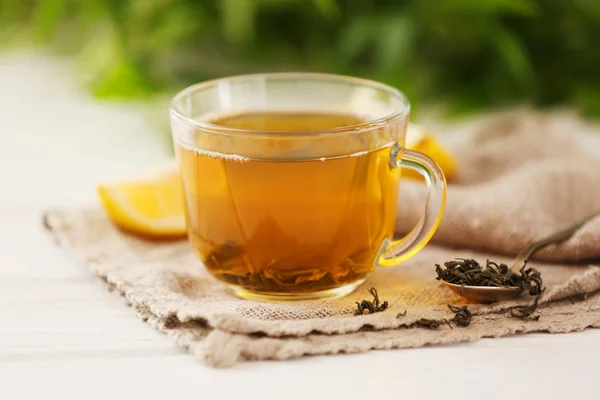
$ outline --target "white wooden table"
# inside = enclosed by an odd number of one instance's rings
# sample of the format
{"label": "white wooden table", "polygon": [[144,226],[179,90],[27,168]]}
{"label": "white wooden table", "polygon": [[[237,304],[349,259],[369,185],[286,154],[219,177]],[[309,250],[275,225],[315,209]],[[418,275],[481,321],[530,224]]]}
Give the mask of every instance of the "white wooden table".
{"label": "white wooden table", "polygon": [[[129,398],[201,398],[205,399],[252,398],[268,399],[333,398],[345,399],[480,398],[508,398],[500,385],[508,385],[519,395],[514,398],[573,398],[573,387],[577,392],[576,398],[599,398],[600,331],[591,330],[565,335],[536,334],[512,338],[482,340],[476,343],[444,347],[372,352],[366,354],[314,357],[282,362],[243,363],[231,369],[215,370],[180,350],[164,336],[137,319],[127,307],[51,241],[40,226],[40,211],[51,205],[92,204],[96,202],[94,186],[99,180],[115,178],[151,167],[170,156],[139,109],[130,105],[97,103],[77,89],[67,64],[48,57],[22,53],[0,55],[0,296],[0,399],[43,398]],[[469,393],[462,387],[465,383],[473,385]],[[491,390],[487,390],[483,382],[490,383]]]}

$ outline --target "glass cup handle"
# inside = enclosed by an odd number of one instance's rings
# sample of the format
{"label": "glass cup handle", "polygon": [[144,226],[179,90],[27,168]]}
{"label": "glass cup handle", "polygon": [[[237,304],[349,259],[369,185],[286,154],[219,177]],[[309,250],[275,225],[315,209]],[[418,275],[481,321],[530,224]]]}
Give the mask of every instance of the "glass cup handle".
{"label": "glass cup handle", "polygon": [[416,226],[403,238],[390,242],[379,258],[378,265],[384,267],[397,265],[413,256],[427,244],[435,232],[442,218],[446,201],[446,193],[447,189],[445,176],[437,163],[428,156],[421,152],[405,149],[398,143],[391,150],[390,163],[393,168],[406,168],[414,170],[424,177],[428,188],[428,192],[423,215]]}

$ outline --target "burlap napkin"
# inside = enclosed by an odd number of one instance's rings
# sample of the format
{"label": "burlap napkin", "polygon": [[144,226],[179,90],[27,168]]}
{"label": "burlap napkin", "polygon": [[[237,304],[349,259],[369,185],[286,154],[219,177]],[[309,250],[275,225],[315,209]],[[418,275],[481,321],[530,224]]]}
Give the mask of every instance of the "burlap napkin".
{"label": "burlap napkin", "polygon": [[[106,218],[101,210],[51,210],[44,214],[44,222],[55,238],[106,283],[109,289],[121,295],[140,317],[169,336],[178,344],[215,366],[230,366],[241,360],[285,359],[304,355],[360,352],[375,349],[402,348],[467,341],[536,331],[565,332],[600,326],[600,268],[587,264],[600,258],[600,219],[591,220],[571,240],[540,252],[532,265],[541,271],[547,289],[540,301],[539,320],[522,320],[512,317],[508,311],[516,305],[533,301],[527,296],[514,301],[485,305],[468,305],[475,315],[470,326],[465,328],[442,325],[434,330],[413,325],[420,318],[443,320],[453,316],[446,304],[460,305],[466,302],[435,280],[434,265],[458,257],[471,257],[483,262],[487,258],[506,263],[532,239],[568,224],[600,207],[600,165],[589,148],[582,149],[574,131],[564,130],[564,120],[527,112],[502,116],[495,120],[484,120],[480,127],[464,128],[459,141],[447,143],[460,162],[459,178],[450,185],[445,217],[430,246],[400,266],[378,270],[353,294],[337,300],[270,304],[242,300],[232,297],[206,272],[185,241],[169,242],[146,241],[120,232]],[[422,183],[402,180],[398,224],[400,234],[409,229],[421,211],[423,191]],[[370,315],[353,316],[356,301],[370,298],[369,287],[376,287],[382,299],[391,303],[387,311]],[[589,261],[568,265],[555,262]]]}

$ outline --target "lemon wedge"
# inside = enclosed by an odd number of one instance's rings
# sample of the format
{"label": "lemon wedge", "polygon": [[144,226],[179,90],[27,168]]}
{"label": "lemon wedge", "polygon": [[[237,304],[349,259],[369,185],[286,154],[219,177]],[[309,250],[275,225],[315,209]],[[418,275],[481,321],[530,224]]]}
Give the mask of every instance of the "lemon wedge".
{"label": "lemon wedge", "polygon": [[[433,159],[439,165],[448,181],[452,181],[456,174],[457,165],[455,158],[450,154],[427,128],[421,125],[411,123],[408,124],[405,144],[406,148],[424,153]],[[403,171],[403,176],[414,178],[421,178],[419,174],[413,171]]]}
{"label": "lemon wedge", "polygon": [[186,235],[186,230],[183,193],[176,164],[170,163],[140,176],[134,176],[120,181],[97,185],[97,191],[103,206],[110,219],[119,227],[124,230],[135,234],[150,237],[177,237]]}

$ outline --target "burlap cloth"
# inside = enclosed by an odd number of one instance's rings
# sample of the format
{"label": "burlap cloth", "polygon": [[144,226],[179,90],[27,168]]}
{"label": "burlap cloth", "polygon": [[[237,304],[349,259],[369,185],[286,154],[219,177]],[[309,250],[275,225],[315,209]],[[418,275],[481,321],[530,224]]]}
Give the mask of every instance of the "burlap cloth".
{"label": "burlap cloth", "polygon": [[[74,210],[49,210],[44,216],[44,222],[55,238],[106,283],[109,289],[121,295],[140,317],[172,338],[176,343],[215,366],[230,366],[241,360],[287,359],[304,355],[364,352],[373,349],[404,348],[460,342],[527,332],[570,332],[600,326],[600,268],[590,264],[600,259],[600,217],[590,221],[566,243],[551,246],[537,254],[532,265],[541,271],[547,289],[540,301],[539,320],[520,320],[510,316],[509,307],[532,302],[529,295],[514,301],[487,305],[468,305],[475,315],[470,326],[465,328],[443,325],[435,330],[411,326],[418,318],[449,319],[453,316],[446,304],[460,305],[466,302],[435,280],[434,265],[458,257],[473,257],[484,263],[486,258],[507,263],[530,241],[600,209],[600,163],[594,155],[594,148],[577,135],[590,128],[571,116],[543,116],[526,110],[460,126],[455,140],[438,133],[459,160],[459,176],[449,188],[445,217],[430,245],[413,258],[399,266],[375,271],[364,285],[351,295],[337,300],[271,304],[241,300],[230,296],[204,269],[186,242],[150,242],[127,235],[114,228],[100,209]],[[423,183],[402,180],[397,231],[404,233],[412,226],[422,209]],[[366,288],[377,287],[382,299],[391,303],[387,311],[369,315],[354,316],[355,301],[371,298]],[[397,316],[406,309],[406,316]]]}

